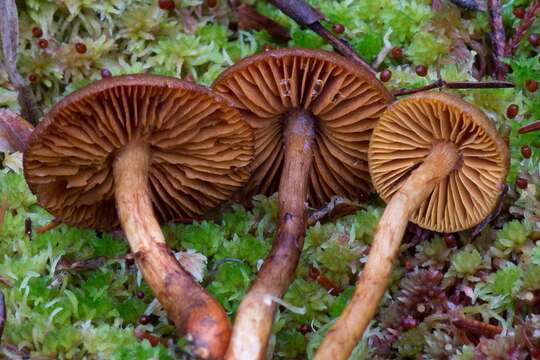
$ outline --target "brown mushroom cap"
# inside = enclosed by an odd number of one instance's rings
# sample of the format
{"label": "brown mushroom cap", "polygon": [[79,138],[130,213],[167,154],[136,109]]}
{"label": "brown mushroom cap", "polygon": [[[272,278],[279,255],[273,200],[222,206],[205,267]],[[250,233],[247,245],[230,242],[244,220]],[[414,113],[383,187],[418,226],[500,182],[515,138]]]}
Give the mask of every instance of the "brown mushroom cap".
{"label": "brown mushroom cap", "polygon": [[168,221],[180,217],[191,217],[197,215],[227,199],[250,176],[247,166],[252,158],[253,148],[252,130],[241,118],[240,114],[225,101],[203,87],[172,78],[149,75],[131,75],[101,80],[70,95],[57,104],[35,130],[24,156],[24,172],[30,187],[38,196],[40,204],[67,223],[107,230],[119,225],[115,207],[113,167],[115,152],[137,138],[149,144],[151,152],[151,165],[148,178],[153,204],[160,221]]}
{"label": "brown mushroom cap", "polygon": [[492,123],[483,112],[453,94],[429,92],[417,94],[399,101],[391,105],[382,116],[373,134],[369,150],[369,167],[375,188],[387,203],[415,168],[419,166],[430,152],[433,145],[438,142],[451,142],[456,145],[460,159],[455,169],[442,181],[435,188],[429,197],[414,214],[411,221],[426,229],[441,232],[454,232],[469,228],[481,222],[494,208],[507,174],[509,165],[509,156],[507,147]]}
{"label": "brown mushroom cap", "polygon": [[284,156],[282,138],[285,121],[290,110],[300,108],[307,110],[315,117],[315,130],[314,162],[310,173],[309,192],[308,198],[313,205],[321,205],[335,195],[356,198],[360,189],[367,190],[371,186],[367,163],[367,152],[372,129],[392,98],[381,83],[372,75],[371,71],[334,53],[319,50],[297,49],[282,49],[267,52],[246,58],[224,72],[214,83],[213,88],[234,104],[255,131],[255,157],[252,176],[245,189],[244,194],[264,193],[269,195],[278,189]]}

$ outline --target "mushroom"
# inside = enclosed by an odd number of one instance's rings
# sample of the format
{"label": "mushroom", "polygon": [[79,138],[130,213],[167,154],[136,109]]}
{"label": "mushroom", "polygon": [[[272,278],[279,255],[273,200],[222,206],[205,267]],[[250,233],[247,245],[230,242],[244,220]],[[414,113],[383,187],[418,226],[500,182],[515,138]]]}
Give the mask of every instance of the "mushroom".
{"label": "mushroom", "polygon": [[375,187],[387,204],[377,229],[367,262],[359,278],[351,301],[328,332],[316,354],[314,359],[347,359],[375,314],[387,286],[408,220],[424,228],[438,232],[455,232],[470,228],[482,221],[496,206],[499,194],[503,189],[509,165],[508,148],[492,123],[483,112],[452,94],[440,93],[420,93],[394,103],[388,108],[379,121],[373,133],[369,149],[369,167]]}
{"label": "mushroom", "polygon": [[230,335],[230,325],[224,309],[179,264],[167,246],[158,223],[197,215],[227,199],[250,176],[247,167],[253,156],[253,133],[238,112],[217,95],[195,84],[167,77],[147,75],[133,75],[103,79],[72,94],[58,103],[35,129],[24,157],[24,172],[30,187],[37,196],[40,204],[65,223],[103,230],[111,230],[121,225],[143,276],[177,328],[191,343],[194,354],[200,358],[209,359],[222,358]]}
{"label": "mushroom", "polygon": [[253,174],[244,190],[245,195],[257,193],[271,194],[279,189],[280,223],[272,249],[237,312],[230,345],[226,355],[226,359],[260,359],[264,357],[276,307],[275,300],[283,296],[293,278],[303,244],[306,222],[306,200],[313,205],[320,205],[335,195],[356,198],[360,189],[369,190],[370,182],[367,164],[367,151],[372,129],[392,97],[369,70],[334,53],[318,50],[296,49],[283,49],[263,53],[245,59],[225,71],[214,83],[213,88],[236,106],[255,131],[255,157],[252,167]]}

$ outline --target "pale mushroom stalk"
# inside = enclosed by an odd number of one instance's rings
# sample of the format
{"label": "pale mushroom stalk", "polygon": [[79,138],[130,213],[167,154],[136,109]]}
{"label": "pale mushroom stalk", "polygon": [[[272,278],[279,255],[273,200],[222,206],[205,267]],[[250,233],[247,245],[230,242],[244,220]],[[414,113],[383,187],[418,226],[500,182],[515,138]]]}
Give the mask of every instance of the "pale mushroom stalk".
{"label": "pale mushroom stalk", "polygon": [[378,225],[366,265],[360,275],[351,301],[327,333],[314,359],[347,359],[376,313],[389,281],[394,263],[398,256],[401,240],[409,220],[424,228],[441,233],[461,231],[475,226],[488,216],[496,206],[499,194],[504,185],[509,163],[508,149],[490,119],[481,111],[455,95],[443,93],[423,93],[395,102],[384,112],[372,134],[368,154],[370,172],[375,187],[387,205]]}
{"label": "pale mushroom stalk", "polygon": [[459,156],[455,144],[448,142],[435,143],[427,158],[418,168],[414,170],[387,205],[378,225],[370,252],[368,260],[356,285],[356,289],[350,302],[340,316],[327,333],[314,358],[318,360],[329,359],[347,359],[377,311],[380,302],[388,285],[404,232],[410,217],[427,198],[432,192],[437,184],[450,174],[453,169],[458,165]]}
{"label": "pale mushroom stalk", "polygon": [[283,168],[279,186],[279,196],[280,222],[276,238],[272,248],[249,291],[243,300],[237,312],[231,343],[226,358],[233,359],[263,358],[271,331],[276,305],[272,298],[281,298],[286,292],[295,272],[303,245],[307,214],[306,203],[307,198],[309,173],[313,162],[313,143],[315,134],[314,119],[308,112],[300,109],[290,111],[284,133],[284,146],[285,154]]}
{"label": "pale mushroom stalk", "polygon": [[154,215],[148,184],[148,171],[151,153],[148,145],[143,142],[134,141],[119,151],[114,162],[115,197],[119,218],[129,244],[144,278],[178,329],[194,342],[193,347],[195,355],[201,358],[208,359],[218,358],[224,351],[230,331],[226,315],[217,301],[213,298],[195,281],[191,275],[180,266],[171,251],[167,246],[161,229]]}
{"label": "pale mushroom stalk", "polygon": [[303,49],[280,49],[248,57],[223,72],[213,85],[214,89],[238,108],[255,131],[254,159],[251,176],[242,193],[247,195],[279,193],[280,225],[272,248],[248,293],[237,311],[230,344],[225,359],[259,360],[265,359],[277,302],[285,294],[293,278],[303,245],[307,219],[306,206],[322,206],[336,195],[355,199],[360,191],[370,189],[367,156],[369,138],[375,123],[391,100],[391,96],[370,70],[336,54],[324,51]]}

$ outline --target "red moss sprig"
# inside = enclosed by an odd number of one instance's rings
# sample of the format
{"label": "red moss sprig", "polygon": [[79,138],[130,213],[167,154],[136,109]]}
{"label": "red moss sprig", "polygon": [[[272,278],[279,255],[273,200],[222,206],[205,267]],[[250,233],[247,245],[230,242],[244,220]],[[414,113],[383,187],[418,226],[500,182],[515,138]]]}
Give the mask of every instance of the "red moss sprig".
{"label": "red moss sprig", "polygon": [[514,34],[506,46],[505,51],[505,56],[510,56],[514,55],[518,47],[526,32],[532,25],[536,19],[537,15],[540,11],[540,0],[536,0],[530,4],[526,11],[524,16]]}

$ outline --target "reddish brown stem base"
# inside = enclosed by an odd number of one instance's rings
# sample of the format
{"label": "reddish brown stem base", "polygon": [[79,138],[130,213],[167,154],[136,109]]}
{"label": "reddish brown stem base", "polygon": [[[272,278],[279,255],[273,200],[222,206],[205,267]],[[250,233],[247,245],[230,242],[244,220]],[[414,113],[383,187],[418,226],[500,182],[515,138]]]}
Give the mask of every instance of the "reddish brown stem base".
{"label": "reddish brown stem base", "polygon": [[144,143],[131,143],[117,155],[114,166],[115,190],[118,214],[127,239],[144,278],[181,334],[185,335],[190,343],[192,351],[197,358],[208,359],[221,359],[225,352],[230,335],[230,325],[226,314],[218,302],[214,299],[183,269],[167,246],[161,229],[154,216],[152,204],[148,188],[148,169],[150,161],[150,150]]}
{"label": "reddish brown stem base", "polygon": [[2,290],[0,290],[0,340],[1,340],[5,324],[6,316],[6,312],[5,301],[4,296]]}
{"label": "reddish brown stem base", "polygon": [[388,204],[379,222],[367,262],[358,280],[355,292],[350,302],[344,311],[327,333],[313,360],[343,360],[347,359],[377,311],[380,302],[386,290],[399,249],[409,218],[414,212],[431,193],[437,183],[447,176],[454,167],[458,160],[457,148],[451,143],[436,143],[431,152],[422,165],[415,170],[396,193]]}
{"label": "reddish brown stem base", "polygon": [[256,360],[265,358],[267,345],[270,334],[276,307],[273,297],[280,298],[284,295],[294,275],[303,245],[307,215],[305,202],[307,197],[308,183],[308,177],[313,161],[312,149],[314,136],[314,121],[311,115],[302,110],[297,110],[289,116],[288,123],[284,132],[285,159],[279,188],[280,222],[277,236],[272,248],[249,291],[240,305],[236,317],[230,344],[226,355],[226,359]]}

